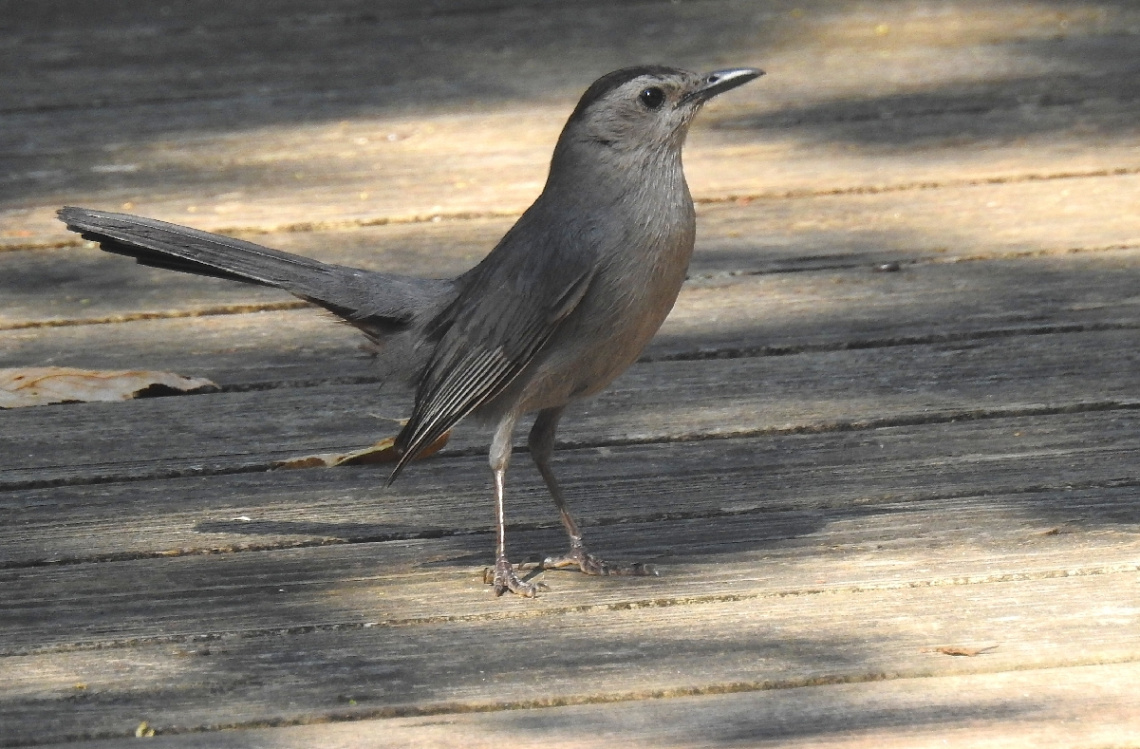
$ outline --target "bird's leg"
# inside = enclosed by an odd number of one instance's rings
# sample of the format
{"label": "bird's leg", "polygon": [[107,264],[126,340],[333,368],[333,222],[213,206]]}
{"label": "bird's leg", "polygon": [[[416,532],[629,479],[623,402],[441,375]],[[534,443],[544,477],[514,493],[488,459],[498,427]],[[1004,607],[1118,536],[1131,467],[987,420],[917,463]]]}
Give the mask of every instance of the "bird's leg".
{"label": "bird's leg", "polygon": [[496,562],[493,571],[489,570],[484,574],[485,581],[493,585],[497,597],[508,591],[525,597],[535,597],[540,585],[523,581],[518,577],[513,566],[507,559],[505,537],[505,514],[504,501],[505,475],[509,462],[512,448],[511,441],[515,418],[508,416],[500,424],[492,441],[490,452],[490,464],[494,474],[497,521],[497,535]]}
{"label": "bird's leg", "polygon": [[540,411],[530,433],[528,443],[532,457],[550,492],[559,512],[570,541],[569,553],[559,558],[547,558],[543,563],[543,567],[552,568],[576,567],[584,573],[591,575],[621,575],[654,576],[658,574],[654,566],[640,563],[618,563],[604,561],[587,552],[584,546],[581,532],[569,511],[550,464],[558,421],[564,409],[560,407]]}

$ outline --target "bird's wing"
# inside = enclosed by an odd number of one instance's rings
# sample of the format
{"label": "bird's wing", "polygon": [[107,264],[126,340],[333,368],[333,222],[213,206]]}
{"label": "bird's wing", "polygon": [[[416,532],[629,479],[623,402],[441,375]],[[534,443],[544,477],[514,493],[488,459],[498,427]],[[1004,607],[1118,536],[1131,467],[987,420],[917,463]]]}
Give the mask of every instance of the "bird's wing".
{"label": "bird's wing", "polygon": [[583,298],[597,267],[590,253],[582,249],[590,243],[564,239],[559,247],[542,241],[526,243],[515,241],[511,232],[481,265],[457,282],[464,287],[457,299],[436,318],[428,333],[438,341],[419,383],[412,415],[395,441],[401,457],[389,481],[394,480],[406,463],[480,405],[500,394],[534,357]]}

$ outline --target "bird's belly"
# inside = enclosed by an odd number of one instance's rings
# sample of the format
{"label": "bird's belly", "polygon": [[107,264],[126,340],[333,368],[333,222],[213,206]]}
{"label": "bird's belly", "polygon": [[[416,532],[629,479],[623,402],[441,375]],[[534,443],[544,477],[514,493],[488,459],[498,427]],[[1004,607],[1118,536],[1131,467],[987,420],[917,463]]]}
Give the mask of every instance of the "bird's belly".
{"label": "bird's belly", "polygon": [[526,412],[561,406],[571,401],[596,394],[634,363],[661,325],[671,309],[683,282],[686,264],[668,277],[645,278],[646,283],[626,283],[623,288],[640,290],[640,294],[623,296],[602,290],[596,294],[588,294],[560,328],[536,361],[521,374],[517,384],[521,411]]}

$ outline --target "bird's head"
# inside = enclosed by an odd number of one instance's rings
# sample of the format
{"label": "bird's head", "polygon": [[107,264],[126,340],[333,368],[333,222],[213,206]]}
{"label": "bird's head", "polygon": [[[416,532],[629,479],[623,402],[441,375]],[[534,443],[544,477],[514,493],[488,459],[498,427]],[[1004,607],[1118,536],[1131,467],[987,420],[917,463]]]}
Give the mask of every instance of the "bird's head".
{"label": "bird's head", "polygon": [[750,68],[729,69],[702,74],[664,66],[637,66],[614,71],[596,80],[583,95],[563,130],[559,146],[575,144],[629,152],[641,150],[679,152],[692,119],[705,103],[715,96],[763,75],[763,71]]}

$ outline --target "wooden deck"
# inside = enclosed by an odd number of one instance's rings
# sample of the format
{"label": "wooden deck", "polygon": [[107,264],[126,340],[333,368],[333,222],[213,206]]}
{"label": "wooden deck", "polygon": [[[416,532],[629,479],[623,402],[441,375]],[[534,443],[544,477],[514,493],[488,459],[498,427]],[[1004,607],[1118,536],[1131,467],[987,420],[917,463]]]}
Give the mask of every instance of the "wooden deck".
{"label": "wooden deck", "polygon": [[[968,0],[581,2],[278,2],[113,3],[5,3],[0,34],[0,367],[150,368],[213,378],[217,394],[0,410],[0,746],[120,747],[153,729],[155,747],[691,747],[1140,746],[1140,5],[1120,1],[979,3]],[[441,454],[414,466],[388,491],[383,468],[267,470],[285,458],[359,447],[393,433],[409,396],[382,383],[357,334],[281,293],[143,268],[87,247],[53,219],[60,204],[124,210],[238,235],[331,261],[436,276],[473,265],[539,191],[554,140],[577,95],[601,72],[645,60],[703,69],[756,64],[769,76],[714,102],[694,125],[685,158],[699,216],[698,250],[678,306],[644,358],[603,395],[566,415],[556,466],[597,550],[658,564],[659,579],[601,579],[550,571],[539,599],[496,598],[480,579],[494,546],[485,431],[464,426]],[[519,560],[562,549],[562,531],[538,475],[520,453],[509,478],[509,544]]]}

